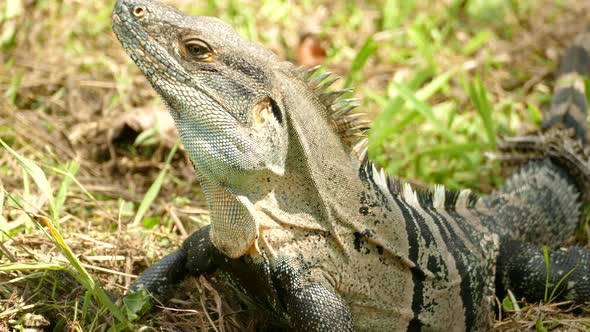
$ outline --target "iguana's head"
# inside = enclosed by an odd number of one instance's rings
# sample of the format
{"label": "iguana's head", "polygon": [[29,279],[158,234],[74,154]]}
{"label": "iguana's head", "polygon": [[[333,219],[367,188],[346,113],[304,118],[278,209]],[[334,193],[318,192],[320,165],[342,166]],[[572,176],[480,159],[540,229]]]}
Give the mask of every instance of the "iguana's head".
{"label": "iguana's head", "polygon": [[230,26],[215,18],[188,15],[171,6],[148,0],[118,0],[113,11],[113,29],[124,48],[162,98],[173,116],[186,149],[201,175],[216,182],[231,185],[233,181],[239,181],[239,174],[251,171],[267,171],[283,174],[288,140],[282,104],[275,89],[273,70],[281,62],[273,53],[255,44],[242,39]]}

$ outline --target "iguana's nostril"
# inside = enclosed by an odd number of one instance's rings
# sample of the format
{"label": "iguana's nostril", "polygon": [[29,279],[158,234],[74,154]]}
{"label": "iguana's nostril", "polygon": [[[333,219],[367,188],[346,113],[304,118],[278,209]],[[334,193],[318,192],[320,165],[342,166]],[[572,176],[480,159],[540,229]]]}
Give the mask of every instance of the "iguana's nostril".
{"label": "iguana's nostril", "polygon": [[133,15],[137,18],[142,18],[145,14],[145,10],[144,6],[135,6],[132,11]]}

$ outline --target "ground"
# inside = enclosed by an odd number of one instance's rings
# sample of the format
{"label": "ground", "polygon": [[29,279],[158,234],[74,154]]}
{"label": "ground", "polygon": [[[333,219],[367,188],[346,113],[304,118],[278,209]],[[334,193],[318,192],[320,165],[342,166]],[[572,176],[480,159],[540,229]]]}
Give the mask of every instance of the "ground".
{"label": "ground", "polygon": [[[141,74],[124,53],[110,29],[110,12],[114,1],[38,0],[5,0],[0,7],[0,139],[13,149],[0,148],[0,330],[50,330],[103,331],[133,313],[110,305],[108,298],[118,299],[139,272],[179,245],[185,236],[208,222],[207,207],[183,149],[176,149],[177,138],[167,113]],[[251,1],[208,1],[198,5],[186,0],[175,0],[175,4],[193,13],[218,16],[235,26],[243,36],[265,44],[281,56],[305,66],[323,64],[325,69],[343,77],[338,86],[356,86],[354,97],[362,98],[359,109],[374,121],[369,154],[390,173],[426,183],[442,183],[452,188],[470,187],[484,194],[502,182],[498,164],[486,159],[484,153],[494,151],[497,137],[525,132],[539,126],[542,110],[548,105],[559,57],[577,32],[581,32],[590,17],[590,4],[586,1],[527,0],[523,1],[444,0],[427,2],[397,0],[375,1],[305,1],[301,3],[279,0]],[[255,329],[265,324],[237,303],[231,291],[213,277],[188,280],[166,308],[140,320],[141,329],[170,331]],[[590,330],[590,308],[569,303],[529,304],[509,298],[499,300],[496,330]],[[585,246],[589,237],[586,224],[573,241]]]}

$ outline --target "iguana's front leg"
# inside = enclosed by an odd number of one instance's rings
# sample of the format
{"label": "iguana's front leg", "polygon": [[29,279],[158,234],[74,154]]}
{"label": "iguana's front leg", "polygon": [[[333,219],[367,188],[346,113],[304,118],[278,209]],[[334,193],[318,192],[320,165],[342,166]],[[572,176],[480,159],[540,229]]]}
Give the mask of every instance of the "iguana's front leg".
{"label": "iguana's front leg", "polygon": [[333,288],[318,282],[308,280],[302,272],[295,260],[283,259],[279,259],[274,265],[272,277],[274,284],[290,318],[290,324],[292,328],[301,331],[354,331],[352,315],[349,307]]}
{"label": "iguana's front leg", "polygon": [[168,297],[176,285],[188,276],[212,272],[218,269],[226,273],[233,283],[239,284],[258,305],[263,305],[283,320],[292,330],[305,331],[353,331],[352,315],[348,306],[332,287],[319,282],[309,280],[306,272],[297,263],[296,259],[274,259],[243,257],[236,259],[227,258],[212,245],[209,235],[210,227],[206,226],[195,232],[186,239],[180,249],[166,256],[143,272],[130,288],[133,292],[144,289],[160,302]]}
{"label": "iguana's front leg", "polygon": [[176,251],[169,254],[145,270],[139,277],[130,287],[130,291],[138,291],[144,289],[156,299],[161,301],[169,297],[175,286],[185,278],[190,275],[200,275],[200,274],[214,271],[216,267],[213,263],[214,259],[222,254],[211,244],[209,237],[209,225],[191,234],[184,242],[181,248]]}

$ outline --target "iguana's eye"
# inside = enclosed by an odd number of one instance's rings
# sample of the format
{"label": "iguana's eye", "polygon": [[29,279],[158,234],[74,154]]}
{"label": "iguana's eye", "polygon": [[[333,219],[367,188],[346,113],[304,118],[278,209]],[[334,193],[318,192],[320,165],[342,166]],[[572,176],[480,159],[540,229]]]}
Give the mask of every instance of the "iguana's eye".
{"label": "iguana's eye", "polygon": [[200,39],[190,38],[191,39],[186,39],[182,41],[182,45],[181,50],[183,51],[184,55],[194,60],[199,61],[210,61],[212,57],[213,53],[212,49],[207,43]]}
{"label": "iguana's eye", "polygon": [[145,14],[145,8],[142,6],[135,6],[132,11],[133,15],[137,18],[142,18]]}

